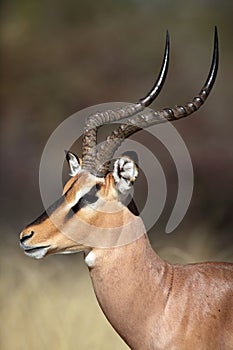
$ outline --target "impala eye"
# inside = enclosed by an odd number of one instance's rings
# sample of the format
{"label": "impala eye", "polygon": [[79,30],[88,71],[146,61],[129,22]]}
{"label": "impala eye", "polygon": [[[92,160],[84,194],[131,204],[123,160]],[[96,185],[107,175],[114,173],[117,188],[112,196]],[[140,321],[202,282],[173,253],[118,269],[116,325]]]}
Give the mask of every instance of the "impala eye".
{"label": "impala eye", "polygon": [[80,199],[80,200],[85,203],[90,204],[94,203],[98,200],[97,193],[99,189],[96,184],[96,186],[92,187],[93,188]]}
{"label": "impala eye", "polygon": [[98,190],[95,185],[89,192],[79,199],[79,201],[71,208],[71,212],[74,214],[78,212],[81,209],[90,204],[92,204],[96,202],[99,198],[96,195],[96,194]]}
{"label": "impala eye", "polygon": [[80,201],[82,201],[84,203],[90,204],[95,203],[98,199],[98,197],[94,195],[90,194],[86,194],[85,196],[80,199]]}

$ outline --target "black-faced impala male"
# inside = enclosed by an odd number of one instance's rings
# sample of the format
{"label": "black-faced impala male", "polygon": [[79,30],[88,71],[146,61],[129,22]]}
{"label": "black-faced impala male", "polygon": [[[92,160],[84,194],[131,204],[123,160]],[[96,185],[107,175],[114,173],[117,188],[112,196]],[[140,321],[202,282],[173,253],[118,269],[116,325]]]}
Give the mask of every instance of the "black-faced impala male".
{"label": "black-faced impala male", "polygon": [[[155,111],[146,108],[160,92],[167,73],[169,57],[169,39],[167,35],[163,64],[157,81],[147,96],[136,103],[114,111],[108,111],[89,116],[83,134],[82,162],[72,152],[67,152],[71,178],[65,185],[62,197],[43,214],[20,233],[20,244],[27,256],[39,259],[54,253],[71,253],[83,251],[98,301],[105,315],[116,331],[131,349],[140,350],[158,349],[197,350],[233,350],[233,264],[229,263],[210,262],[184,265],[175,265],[162,260],[151,247],[143,224],[138,214],[132,209],[132,205],[125,204],[125,199],[138,174],[138,169],[134,162],[125,155],[110,162],[116,150],[124,139],[143,128],[163,122],[176,120],[187,116],[198,110],[207,98],[214,84],[218,67],[218,44],[217,31],[215,28],[213,59],[208,77],[200,92],[192,101],[181,106]],[[101,125],[125,119],[124,123],[117,127],[100,147],[97,147],[97,130]],[[101,241],[99,245],[95,243],[97,239]]]}

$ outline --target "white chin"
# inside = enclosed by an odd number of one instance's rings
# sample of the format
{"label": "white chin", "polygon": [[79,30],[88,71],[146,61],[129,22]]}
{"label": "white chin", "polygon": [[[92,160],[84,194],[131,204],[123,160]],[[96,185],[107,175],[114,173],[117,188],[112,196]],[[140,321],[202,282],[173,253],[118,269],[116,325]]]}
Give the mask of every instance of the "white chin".
{"label": "white chin", "polygon": [[36,248],[25,250],[25,254],[30,257],[36,259],[40,259],[44,258],[47,253],[49,249],[49,247],[39,247],[37,248]]}

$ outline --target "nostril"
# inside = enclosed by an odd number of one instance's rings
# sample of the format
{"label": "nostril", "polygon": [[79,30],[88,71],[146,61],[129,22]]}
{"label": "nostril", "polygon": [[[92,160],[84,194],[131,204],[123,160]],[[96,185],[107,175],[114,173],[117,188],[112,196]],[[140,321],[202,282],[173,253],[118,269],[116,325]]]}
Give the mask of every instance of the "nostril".
{"label": "nostril", "polygon": [[27,240],[31,238],[34,234],[34,231],[30,231],[30,232],[26,234],[22,237],[20,238],[20,242],[23,243]]}

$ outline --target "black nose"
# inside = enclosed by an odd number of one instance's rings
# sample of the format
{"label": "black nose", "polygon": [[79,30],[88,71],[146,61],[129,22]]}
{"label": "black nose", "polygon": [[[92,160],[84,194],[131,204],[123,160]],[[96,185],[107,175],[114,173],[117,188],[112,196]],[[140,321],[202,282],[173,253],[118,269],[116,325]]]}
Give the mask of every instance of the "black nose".
{"label": "black nose", "polygon": [[20,239],[20,243],[22,244],[29,239],[34,235],[34,231],[31,231],[27,234],[23,235]]}

